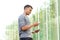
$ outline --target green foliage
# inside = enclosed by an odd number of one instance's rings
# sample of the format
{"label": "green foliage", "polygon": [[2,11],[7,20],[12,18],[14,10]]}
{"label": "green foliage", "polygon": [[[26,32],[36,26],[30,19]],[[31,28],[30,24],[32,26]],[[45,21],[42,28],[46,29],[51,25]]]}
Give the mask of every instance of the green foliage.
{"label": "green foliage", "polygon": [[6,27],[6,30],[7,40],[19,40],[18,29],[18,25],[16,20],[15,22],[14,22]]}

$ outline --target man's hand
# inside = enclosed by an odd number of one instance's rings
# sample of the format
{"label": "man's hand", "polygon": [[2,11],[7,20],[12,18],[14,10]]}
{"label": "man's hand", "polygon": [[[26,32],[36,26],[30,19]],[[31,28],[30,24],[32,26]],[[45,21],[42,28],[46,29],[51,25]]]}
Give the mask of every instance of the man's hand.
{"label": "man's hand", "polygon": [[37,26],[40,24],[37,22],[36,22],[32,25]]}
{"label": "man's hand", "polygon": [[35,33],[37,33],[41,30],[35,30]]}
{"label": "man's hand", "polygon": [[34,34],[36,32],[31,32]]}
{"label": "man's hand", "polygon": [[37,33],[41,30],[39,29],[37,31],[36,29],[33,33],[32,31],[33,35],[35,33]]}

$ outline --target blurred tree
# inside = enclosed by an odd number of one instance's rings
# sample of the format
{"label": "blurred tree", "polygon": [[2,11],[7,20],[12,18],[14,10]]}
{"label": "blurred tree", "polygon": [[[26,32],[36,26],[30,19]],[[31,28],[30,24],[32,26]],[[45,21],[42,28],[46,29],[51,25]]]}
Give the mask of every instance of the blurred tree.
{"label": "blurred tree", "polygon": [[19,40],[18,29],[18,25],[16,20],[15,22],[14,22],[6,27],[6,31],[7,39],[10,40]]}

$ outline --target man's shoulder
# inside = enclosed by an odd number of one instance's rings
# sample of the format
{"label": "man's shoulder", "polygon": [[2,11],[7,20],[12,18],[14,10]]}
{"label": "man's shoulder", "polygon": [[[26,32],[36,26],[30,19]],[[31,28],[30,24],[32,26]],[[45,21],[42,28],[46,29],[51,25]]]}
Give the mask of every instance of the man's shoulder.
{"label": "man's shoulder", "polygon": [[24,17],[24,15],[22,13],[19,17],[19,19],[25,18]]}

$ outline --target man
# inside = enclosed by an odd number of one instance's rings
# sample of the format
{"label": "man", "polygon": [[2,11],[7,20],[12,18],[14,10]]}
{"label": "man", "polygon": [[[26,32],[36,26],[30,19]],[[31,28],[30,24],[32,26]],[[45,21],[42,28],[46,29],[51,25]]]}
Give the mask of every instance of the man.
{"label": "man", "polygon": [[36,33],[40,30],[37,30],[33,32],[30,31],[30,28],[38,26],[38,24],[40,23],[36,22],[32,24],[31,25],[29,19],[27,15],[30,15],[32,10],[33,9],[31,5],[25,5],[24,8],[24,12],[21,16],[20,15],[18,19],[19,31],[19,39],[22,40],[33,40],[31,36],[32,33]]}

